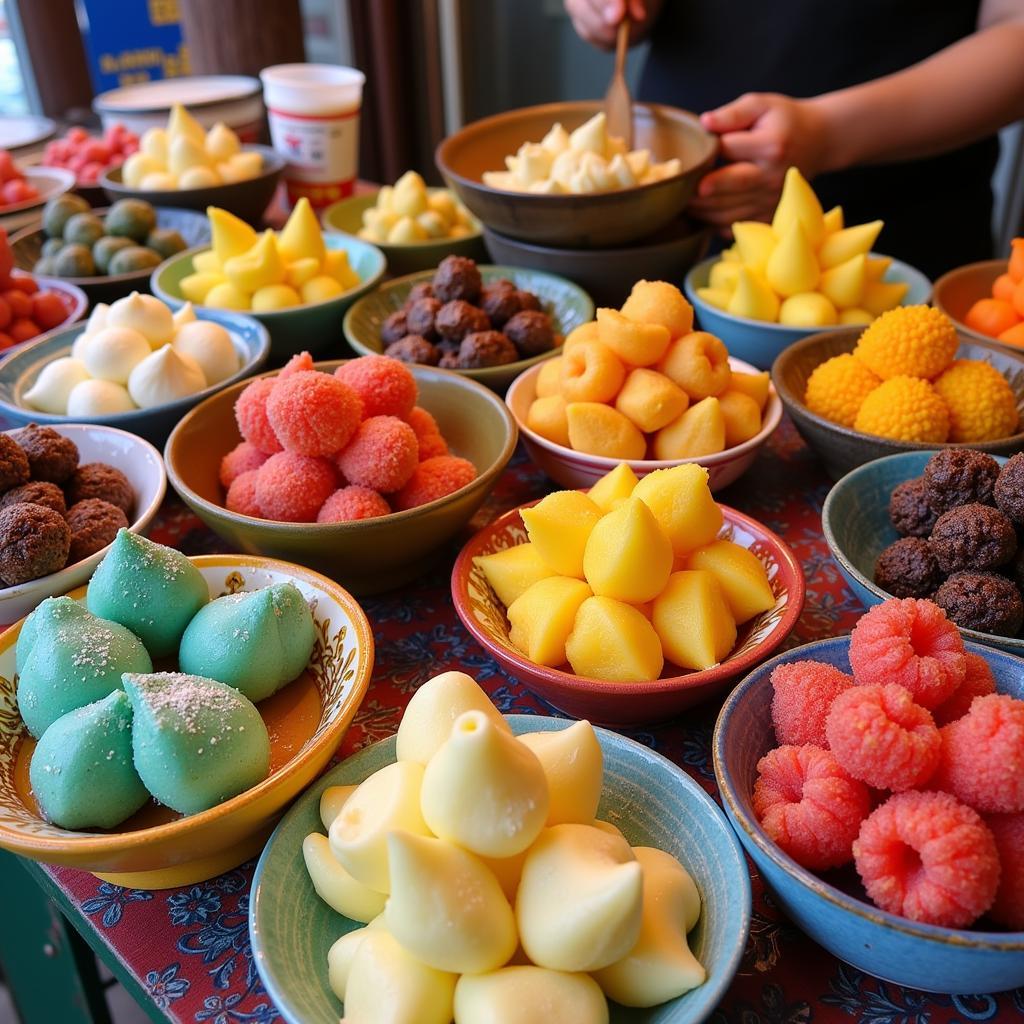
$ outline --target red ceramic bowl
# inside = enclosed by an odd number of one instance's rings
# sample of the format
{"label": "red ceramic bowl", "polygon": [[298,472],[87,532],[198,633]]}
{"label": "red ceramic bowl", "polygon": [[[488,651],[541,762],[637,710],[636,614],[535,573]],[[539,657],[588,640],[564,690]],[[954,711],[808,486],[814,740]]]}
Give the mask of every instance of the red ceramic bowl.
{"label": "red ceramic bowl", "polygon": [[[451,583],[454,606],[464,626],[501,666],[539,696],[568,715],[615,727],[640,725],[669,719],[686,709],[723,691],[734,678],[742,676],[776,649],[796,625],[804,603],[805,587],[802,570],[793,552],[778,535],[734,509],[721,505],[725,521],[720,536],[753,551],[766,566],[777,604],[740,628],[736,645],[725,661],[710,669],[673,675],[664,674],[659,679],[634,683],[615,683],[576,675],[567,669],[542,667],[530,661],[511,645],[506,611],[473,561],[474,557],[492,553],[528,541],[519,508],[510,511],[479,531],[463,548],[453,568]],[[679,671],[668,663],[665,672]]]}

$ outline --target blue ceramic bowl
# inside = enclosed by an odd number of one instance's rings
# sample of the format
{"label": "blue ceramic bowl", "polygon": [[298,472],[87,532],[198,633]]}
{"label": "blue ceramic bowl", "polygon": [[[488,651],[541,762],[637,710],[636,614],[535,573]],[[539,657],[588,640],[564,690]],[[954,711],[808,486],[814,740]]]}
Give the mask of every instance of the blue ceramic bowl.
{"label": "blue ceramic bowl", "polygon": [[[353,303],[378,285],[387,268],[387,262],[381,250],[369,243],[349,235],[325,233],[323,237],[327,249],[346,251],[352,269],[360,276],[359,284],[338,296],[324,301],[271,312],[247,312],[246,315],[259,322],[270,334],[272,363],[281,364],[297,353],[306,350],[316,357],[336,357],[349,355],[344,342],[343,325],[346,312]],[[185,300],[180,290],[180,280],[193,271],[192,260],[195,253],[209,249],[207,244],[183,252],[165,261],[153,271],[150,281],[152,292],[175,310],[183,305]],[[195,306],[197,311],[219,312],[211,307]]]}
{"label": "blue ceramic bowl", "polygon": [[33,422],[42,424],[93,423],[116,427],[145,438],[161,450],[171,430],[186,413],[205,398],[259,371],[270,354],[270,340],[266,329],[250,317],[232,312],[212,310],[196,310],[197,318],[220,324],[229,331],[241,361],[239,371],[222,382],[179,400],[150,408],[91,418],[60,416],[37,411],[23,403],[22,395],[31,388],[43,367],[54,359],[69,355],[73,343],[87,325],[81,323],[54,332],[14,350],[0,362],[0,415],[18,426]]}
{"label": "blue ceramic bowl", "polygon": [[[945,928],[921,924],[879,910],[858,892],[856,882],[842,889],[801,867],[769,838],[759,824],[751,803],[758,760],[776,745],[770,711],[773,691],[769,676],[777,665],[808,659],[826,662],[849,673],[849,636],[810,643],[770,659],[746,677],[725,701],[716,724],[713,742],[714,766],[723,806],[741,842],[779,904],[799,927],[836,957],[869,974],[902,986],[951,994],[999,992],[1024,985],[1024,932],[991,932]],[[983,656],[993,671],[998,691],[1024,699],[1024,660],[970,643],[968,649]]]}
{"label": "blue ceramic bowl", "polygon": [[[723,340],[731,355],[753,364],[760,369],[770,369],[775,358],[788,346],[805,337],[833,329],[843,329],[844,325],[839,325],[835,328],[797,328],[735,316],[710,305],[697,295],[697,289],[707,286],[711,268],[721,257],[716,256],[700,262],[687,273],[684,285],[686,295],[694,308],[699,326]],[[927,304],[931,296],[931,283],[920,271],[898,260],[894,260],[883,278],[888,282],[907,282],[910,286],[902,305]]]}
{"label": "blue ceramic bowl", "polygon": [[[703,900],[702,916],[689,936],[691,947],[707,971],[706,983],[675,1000],[650,1009],[626,1009],[610,1003],[611,1024],[695,1024],[708,1018],[731,984],[744,950],[750,926],[751,898],[748,871],[740,848],[721,811],[704,790],[679,768],[646,747],[602,728],[596,730],[604,756],[604,789],[598,815],[618,826],[632,845],[655,846],[675,855],[691,872]],[[328,786],[358,783],[396,759],[394,736],[364,749],[330,771],[304,793],[278,825],[258,863],[252,885],[249,925],[254,960],[266,990],[288,1024],[337,1024],[342,1007],[327,984],[327,950],[340,935],[361,925],[336,913],[317,897],[305,868],[301,847],[305,835],[323,830],[319,815],[319,797]],[[568,728],[570,720],[514,714],[507,717],[514,734]]]}

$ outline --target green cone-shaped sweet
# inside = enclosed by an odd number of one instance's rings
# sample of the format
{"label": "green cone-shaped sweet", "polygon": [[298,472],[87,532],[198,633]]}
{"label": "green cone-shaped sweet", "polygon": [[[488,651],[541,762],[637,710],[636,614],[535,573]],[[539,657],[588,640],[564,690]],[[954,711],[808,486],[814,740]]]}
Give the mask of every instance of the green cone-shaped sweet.
{"label": "green cone-shaped sweet", "polygon": [[185,631],[179,651],[179,663],[181,671],[214,679],[234,687],[254,702],[264,699],[297,677],[307,665],[315,643],[315,626],[308,606],[300,591],[292,583],[282,583],[256,591],[224,596],[209,603],[196,614]]}
{"label": "green cone-shaped sweet", "polygon": [[15,649],[16,671],[21,672],[28,654],[34,643],[41,623],[46,622],[66,621],[74,617],[89,616],[89,612],[85,605],[68,597],[52,597],[44,599],[25,620],[20,629]]}
{"label": "green cone-shaped sweet", "polygon": [[195,814],[223,802],[262,781],[269,772],[270,744],[266,727],[254,705],[235,689],[210,679],[179,673],[159,673],[147,675],[124,674],[123,682],[134,711],[132,738],[135,769],[154,798],[182,814]]}
{"label": "green cone-shaped sweet", "polygon": [[113,828],[133,814],[148,801],[149,795],[133,765],[132,736],[132,707],[124,691],[119,689],[100,700],[65,714],[48,728],[34,750],[30,765],[30,783],[44,816],[54,824],[66,829]]}
{"label": "green cone-shaped sweet", "polygon": [[174,549],[157,544],[122,528],[90,580],[87,593],[87,608],[96,615],[122,624],[138,635],[153,658],[165,657],[176,652],[185,628],[195,614],[209,599],[208,588],[200,572],[187,557]]}

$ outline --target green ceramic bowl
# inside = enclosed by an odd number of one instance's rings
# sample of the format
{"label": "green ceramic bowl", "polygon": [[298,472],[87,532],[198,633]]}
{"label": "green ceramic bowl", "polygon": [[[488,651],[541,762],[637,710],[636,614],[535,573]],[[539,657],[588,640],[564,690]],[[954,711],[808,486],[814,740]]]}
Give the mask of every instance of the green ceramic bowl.
{"label": "green ceramic bowl", "polygon": [[[293,355],[304,350],[314,355],[340,354],[343,322],[346,312],[355,301],[372,290],[382,278],[387,267],[384,255],[378,248],[357,238],[337,234],[323,236],[328,249],[346,251],[353,270],[359,275],[360,284],[341,295],[324,301],[272,312],[245,312],[265,326],[271,336],[271,364],[283,363]],[[180,290],[181,279],[193,272],[193,256],[208,249],[207,245],[187,250],[165,261],[153,271],[150,281],[152,292],[175,310],[186,302]]]}
{"label": "green ceramic bowl", "polygon": [[[434,268],[447,255],[458,255],[481,262],[488,258],[479,223],[473,218],[475,230],[472,234],[459,238],[435,239],[405,244],[375,243],[385,255],[390,273],[395,276],[404,275]],[[321,221],[325,230],[356,236],[362,227],[364,212],[376,204],[378,191],[340,200],[328,206],[321,215]],[[447,189],[428,189],[430,193],[447,192]]]}
{"label": "green ceramic bowl", "polygon": [[[517,288],[529,291],[537,295],[544,310],[551,315],[556,333],[564,338],[576,327],[593,319],[595,312],[593,301],[585,291],[567,279],[549,273],[499,265],[479,265],[484,284],[504,277],[513,281]],[[401,308],[414,284],[432,281],[434,270],[429,270],[393,280],[353,304],[344,318],[344,334],[350,345],[360,354],[381,354],[384,348],[380,336],[381,326],[388,316]],[[459,370],[455,372],[503,393],[515,378],[525,370],[556,354],[557,348],[550,352],[501,366],[476,369]]]}
{"label": "green ceramic bowl", "polygon": [[[223,507],[224,491],[219,481],[220,460],[241,441],[234,415],[234,403],[249,381],[223,390],[192,410],[169,435],[164,454],[170,483],[196,515],[235,550],[279,558],[318,570],[358,594],[378,593],[407,583],[427,570],[444,551],[444,545],[464,528],[492,489],[516,448],[517,426],[502,401],[488,389],[453,372],[414,365],[420,404],[434,415],[453,454],[469,459],[479,471],[476,480],[450,495],[414,509],[363,521],[331,524],[277,522],[236,514]],[[317,368],[332,373],[343,361],[317,363]]]}

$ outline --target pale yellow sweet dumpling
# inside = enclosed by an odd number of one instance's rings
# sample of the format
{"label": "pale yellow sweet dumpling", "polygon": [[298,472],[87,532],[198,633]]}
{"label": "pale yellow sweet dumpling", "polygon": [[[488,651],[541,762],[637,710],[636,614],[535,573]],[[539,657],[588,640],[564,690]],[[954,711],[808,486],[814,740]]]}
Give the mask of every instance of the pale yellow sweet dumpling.
{"label": "pale yellow sweet dumpling", "polygon": [[329,830],[331,825],[349,798],[357,789],[357,785],[347,785],[343,786],[332,786],[324,791],[319,802],[319,811],[322,823],[325,829]]}
{"label": "pale yellow sweet dumpling", "polygon": [[327,959],[329,986],[339,1000],[344,1001],[347,983],[355,953],[365,937],[374,929],[385,929],[383,914],[375,918],[364,927],[354,929],[339,937],[328,950]]}
{"label": "pale yellow sweet dumpling", "polygon": [[565,823],[591,824],[597,812],[603,781],[603,755],[592,726],[586,721],[578,721],[566,729],[545,732],[527,733],[519,736],[519,740],[533,751],[542,764],[549,787],[549,808],[546,824],[550,826]]}
{"label": "pale yellow sweet dumpling", "polygon": [[383,912],[387,897],[355,880],[333,855],[327,837],[319,833],[310,833],[303,842],[302,850],[306,868],[317,894],[333,909],[344,916],[357,921],[368,922]]}
{"label": "pale yellow sweet dumpling", "polygon": [[455,987],[455,1024],[581,1024],[607,1024],[609,1017],[607,1004],[598,985],[587,974],[558,972],[528,965],[507,967],[487,974],[462,976]]}

